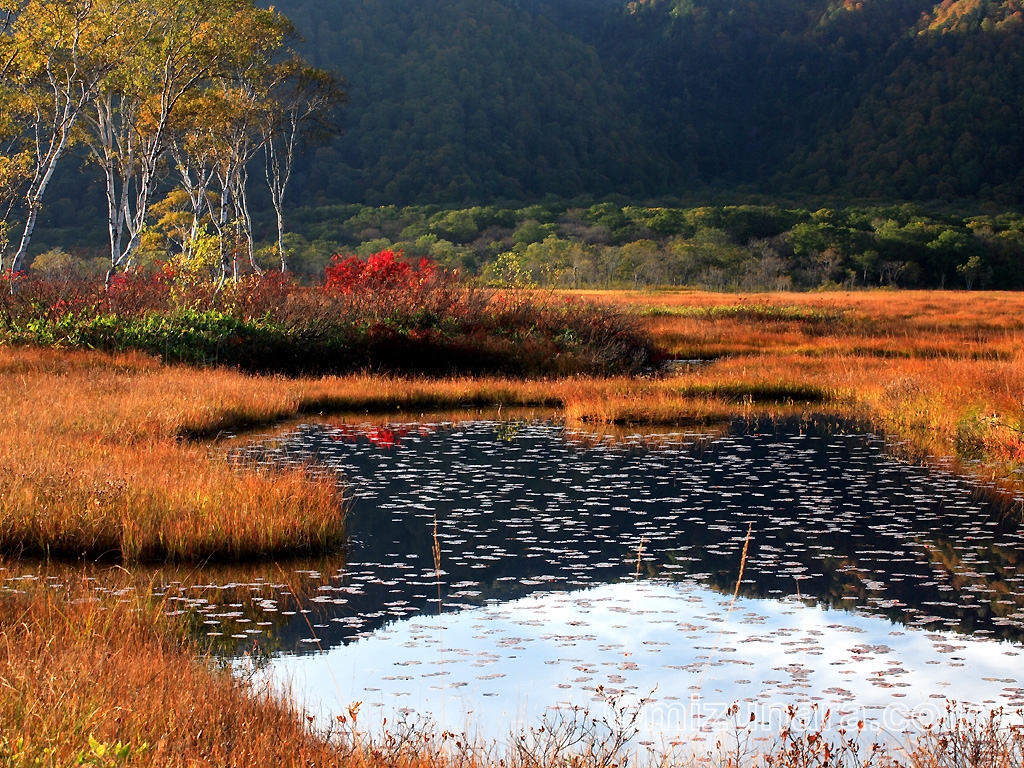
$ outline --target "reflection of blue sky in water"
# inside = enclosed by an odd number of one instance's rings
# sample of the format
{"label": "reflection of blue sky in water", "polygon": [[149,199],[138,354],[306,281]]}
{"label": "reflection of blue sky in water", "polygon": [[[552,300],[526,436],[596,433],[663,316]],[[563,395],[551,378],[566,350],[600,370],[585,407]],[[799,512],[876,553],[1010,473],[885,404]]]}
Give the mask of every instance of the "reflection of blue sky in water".
{"label": "reflection of blue sky in water", "polygon": [[550,592],[444,615],[442,632],[436,616],[397,621],[353,643],[315,656],[283,656],[271,661],[274,679],[288,681],[305,706],[338,714],[352,701],[363,701],[361,719],[367,727],[396,722],[404,712],[431,715],[436,723],[451,730],[469,729],[498,739],[514,728],[538,724],[544,709],[560,703],[589,707],[600,714],[608,697],[645,698],[643,738],[660,743],[710,728],[732,702],[778,727],[787,703],[832,710],[832,723],[866,721],[870,727],[895,732],[908,725],[907,712],[936,717],[949,699],[989,707],[1024,704],[1024,674],[1018,673],[1020,646],[993,640],[904,628],[880,617],[825,610],[793,601],[739,599],[726,620],[729,598],[693,584],[617,583],[572,593]]}

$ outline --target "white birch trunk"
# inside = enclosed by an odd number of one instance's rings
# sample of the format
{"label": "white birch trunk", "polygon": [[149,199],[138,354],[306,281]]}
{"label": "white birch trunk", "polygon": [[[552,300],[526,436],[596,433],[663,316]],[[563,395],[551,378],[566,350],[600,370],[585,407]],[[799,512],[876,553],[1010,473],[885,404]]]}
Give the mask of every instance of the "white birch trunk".
{"label": "white birch trunk", "polygon": [[[26,54],[44,55],[44,64],[37,74],[29,74],[24,86],[27,95],[46,93],[46,97],[35,102],[34,141],[35,169],[25,197],[26,219],[18,247],[11,264],[12,271],[19,271],[27,255],[45,193],[57,164],[70,144],[76,123],[104,80],[117,64],[116,57],[108,55],[112,43],[124,36],[124,30],[115,14],[112,22],[103,27],[101,36],[93,36],[98,22],[92,2],[86,0],[80,3],[55,4],[49,16],[45,8],[37,9],[40,17],[28,22],[28,33],[22,42],[28,47]],[[18,66],[18,50],[15,44],[13,61],[4,64],[5,68]],[[4,25],[11,25],[13,16],[9,15],[4,19]],[[23,16],[13,23],[25,21]]]}
{"label": "white birch trunk", "polygon": [[11,264],[11,272],[20,271],[33,235],[39,213],[46,190],[58,162],[63,155],[69,142],[72,129],[80,111],[81,104],[73,104],[69,98],[58,112],[58,117],[54,122],[54,129],[50,135],[46,149],[42,151],[42,143],[37,122],[36,160],[36,170],[26,195],[26,219],[19,245]]}
{"label": "white birch trunk", "polygon": [[296,115],[293,110],[289,115],[289,119],[284,130],[279,134],[283,144],[281,148],[277,144],[278,137],[271,129],[264,137],[264,145],[266,160],[266,177],[276,215],[277,235],[277,243],[281,273],[286,273],[289,267],[287,254],[283,244],[284,226],[283,208],[285,192],[291,176],[298,133],[298,123]]}

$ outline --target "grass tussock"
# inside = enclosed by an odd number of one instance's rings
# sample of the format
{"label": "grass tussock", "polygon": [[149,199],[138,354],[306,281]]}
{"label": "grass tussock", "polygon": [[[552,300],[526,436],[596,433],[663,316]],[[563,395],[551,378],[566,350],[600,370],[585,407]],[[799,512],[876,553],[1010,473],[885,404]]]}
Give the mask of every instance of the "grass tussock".
{"label": "grass tussock", "polygon": [[336,755],[295,711],[280,700],[245,683],[228,671],[211,668],[198,645],[186,638],[180,617],[167,617],[164,603],[135,590],[128,576],[120,587],[99,594],[91,583],[73,576],[71,581],[41,580],[13,582],[0,597],[0,722],[0,764],[15,766],[254,766],[342,765]]}
{"label": "grass tussock", "polygon": [[263,390],[258,381],[228,372],[201,372],[157,366],[148,358],[0,348],[0,404],[6,417],[0,423],[0,549],[9,553],[73,556],[108,556],[126,559],[235,559],[325,551],[339,544],[343,533],[343,508],[337,479],[316,477],[300,470],[265,473],[233,467],[212,447],[181,440],[189,432],[208,434],[244,424],[268,422],[295,413],[302,392]]}
{"label": "grass tussock", "polygon": [[681,358],[714,360],[675,379],[691,394],[709,393],[740,405],[772,402],[758,393],[789,394],[794,405],[835,411],[870,422],[888,436],[896,449],[913,458],[942,461],[999,489],[1021,492],[1024,463],[1024,295],[1012,293],[866,291],[793,294],[728,295],[697,292],[653,293],[610,292],[590,297],[640,311],[655,342]]}

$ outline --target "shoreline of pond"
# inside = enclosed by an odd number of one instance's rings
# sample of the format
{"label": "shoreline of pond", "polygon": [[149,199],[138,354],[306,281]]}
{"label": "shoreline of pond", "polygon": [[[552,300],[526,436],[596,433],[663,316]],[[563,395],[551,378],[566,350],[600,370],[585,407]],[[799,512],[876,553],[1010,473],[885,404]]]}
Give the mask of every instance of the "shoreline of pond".
{"label": "shoreline of pond", "polygon": [[[387,403],[418,414],[425,406],[455,407],[467,402],[548,402],[557,389],[560,404],[571,404],[571,414],[590,414],[594,424],[663,415],[690,406],[704,414],[746,412],[746,403],[706,396],[686,401],[672,392],[672,382],[630,381],[591,382],[423,381],[399,382],[367,376],[329,382],[247,379],[231,372],[166,369],[140,356],[107,356],[58,352],[47,356],[31,350],[2,350],[0,368],[23,403],[7,409],[6,442],[12,462],[28,459],[43,475],[51,469],[47,456],[33,463],[39,447],[55,436],[69,446],[59,467],[98,467],[90,447],[99,446],[108,452],[106,470],[119,470],[148,455],[143,448],[154,439],[168,450],[191,444],[202,449],[189,454],[187,469],[209,466],[211,453],[220,463],[218,433],[247,424],[271,424],[303,412],[309,415]],[[882,297],[909,317],[921,307],[932,313],[935,328],[918,323],[909,331],[887,315],[873,325],[873,338],[807,340],[793,330],[794,323],[761,323],[770,334],[755,335],[755,323],[716,314],[698,327],[692,318],[651,318],[682,339],[698,338],[703,345],[718,345],[725,358],[686,374],[705,383],[740,381],[811,381],[830,390],[837,411],[866,414],[904,446],[895,446],[913,461],[928,456],[973,478],[1019,490],[1012,429],[1013,404],[1002,400],[1013,390],[1013,361],[977,357],[980,347],[993,343],[1000,320],[988,320],[995,310],[965,319],[963,336],[975,320],[985,326],[958,348],[960,335],[941,329],[943,306],[928,310],[926,304],[964,303],[969,297],[941,297],[942,302],[914,294],[900,294],[898,303],[891,297],[859,296],[857,313],[875,313]],[[55,426],[22,417],[24,411],[44,412],[60,401],[76,401],[76,412]],[[775,296],[777,303],[836,303],[843,296]],[[88,686],[97,675],[94,669],[68,686]],[[700,297],[702,301],[737,303],[742,297]],[[265,731],[253,726],[247,738],[258,744]],[[784,345],[807,344],[807,351],[792,355]],[[198,444],[181,438],[190,434],[208,436]],[[105,390],[119,396],[103,400],[95,395]],[[89,750],[83,733],[76,748]],[[736,334],[726,345],[717,337]],[[78,378],[89,379],[89,388],[79,386]],[[839,350],[817,351],[840,342]],[[987,737],[981,722],[976,738]],[[998,297],[1002,306],[1016,297]]]}

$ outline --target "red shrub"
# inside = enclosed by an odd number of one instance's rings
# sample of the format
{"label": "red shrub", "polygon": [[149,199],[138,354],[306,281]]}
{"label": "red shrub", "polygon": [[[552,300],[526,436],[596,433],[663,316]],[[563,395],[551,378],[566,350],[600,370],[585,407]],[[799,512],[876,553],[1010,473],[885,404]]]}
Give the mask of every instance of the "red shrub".
{"label": "red shrub", "polygon": [[67,315],[90,310],[102,300],[102,292],[93,284],[80,280],[47,280],[21,272],[13,274],[6,272],[0,277],[0,316],[7,318],[25,318],[57,320]]}
{"label": "red shrub", "polygon": [[424,257],[416,266],[401,260],[402,252],[395,253],[391,250],[384,250],[369,256],[365,261],[357,256],[345,256],[338,254],[333,257],[331,265],[326,268],[325,290],[346,293],[364,290],[374,291],[414,289],[431,280],[436,273],[437,267]]}
{"label": "red shrub", "polygon": [[105,296],[107,309],[122,316],[140,316],[146,312],[167,309],[174,277],[166,270],[154,273],[120,273],[112,276]]}
{"label": "red shrub", "polygon": [[276,271],[267,271],[261,274],[244,277],[237,282],[230,282],[225,285],[220,296],[220,308],[230,311],[245,320],[269,315],[280,316],[293,294],[300,290],[293,276]]}

